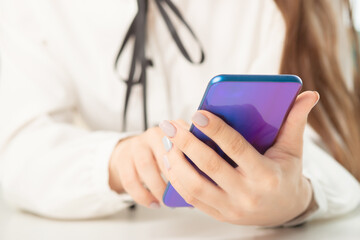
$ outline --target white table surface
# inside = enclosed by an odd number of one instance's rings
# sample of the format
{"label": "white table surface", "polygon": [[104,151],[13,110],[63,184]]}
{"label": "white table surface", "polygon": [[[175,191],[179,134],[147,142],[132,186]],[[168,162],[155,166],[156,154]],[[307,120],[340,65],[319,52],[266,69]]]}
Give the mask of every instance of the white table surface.
{"label": "white table surface", "polygon": [[339,239],[343,240],[350,239],[360,239],[360,208],[349,215],[341,218],[325,221],[318,221],[309,223],[302,227],[282,229],[263,229],[252,227],[244,227],[218,222],[196,210],[192,209],[170,209],[163,207],[159,210],[153,210],[140,207],[133,211],[126,210],[108,218],[84,221],[60,221],[43,218],[27,213],[22,212],[10,207],[3,202],[0,196],[0,240],[55,240],[59,239],[63,240],[98,239],[110,240],[131,239],[223,239],[231,240],[242,239],[264,240],[271,239],[289,239],[293,240],[300,239]]}

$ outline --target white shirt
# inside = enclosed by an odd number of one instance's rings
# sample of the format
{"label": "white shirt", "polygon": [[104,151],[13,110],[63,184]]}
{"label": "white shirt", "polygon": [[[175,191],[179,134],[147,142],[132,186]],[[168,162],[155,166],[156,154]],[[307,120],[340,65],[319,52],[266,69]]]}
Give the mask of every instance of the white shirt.
{"label": "white shirt", "polygon": [[[117,76],[126,76],[128,62],[121,63],[116,73],[113,68],[114,59],[126,32],[137,10],[136,0],[71,0],[39,0],[35,1],[15,0],[1,0],[1,16],[0,48],[1,56],[0,103],[0,179],[6,200],[17,207],[45,216],[68,219],[97,217],[112,214],[128,206],[126,194],[118,195],[108,187],[108,163],[115,144],[122,138],[142,129],[143,125],[141,89],[137,85],[131,95],[128,117],[128,132],[121,132],[123,103],[126,86]],[[196,110],[209,79],[213,76],[221,73],[248,74],[253,73],[278,74],[285,34],[285,25],[281,14],[273,1],[253,0],[189,0],[175,1],[203,44],[206,54],[206,62],[201,65],[192,65],[181,56],[154,4],[150,0],[147,53],[154,62],[154,67],[148,69],[148,106],[150,126],[154,126],[164,119],[183,119],[187,121]],[[360,203],[360,188],[357,180],[331,156],[315,143],[318,136],[308,127],[305,134],[304,155],[304,175],[310,179],[319,208],[310,218],[332,217],[349,212]],[[197,54],[191,37],[179,25],[181,36],[193,55]],[[76,116],[80,115],[87,128],[76,125]],[[130,52],[126,51],[123,59],[130,59]]]}

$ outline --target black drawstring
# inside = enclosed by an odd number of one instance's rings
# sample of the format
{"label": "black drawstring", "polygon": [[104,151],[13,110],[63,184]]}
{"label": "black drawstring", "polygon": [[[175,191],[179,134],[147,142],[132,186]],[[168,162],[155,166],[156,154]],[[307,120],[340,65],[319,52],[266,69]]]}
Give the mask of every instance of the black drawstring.
{"label": "black drawstring", "polygon": [[[129,28],[126,34],[115,61],[115,69],[116,69],[121,55],[129,39],[133,37],[135,42],[134,44],[133,53],[130,67],[128,77],[125,81],[127,85],[123,113],[123,125],[122,127],[125,132],[126,129],[126,119],[129,99],[131,94],[132,88],[135,84],[141,84],[143,93],[143,110],[144,130],[148,129],[147,114],[147,109],[146,80],[146,68],[153,65],[152,61],[146,57],[145,47],[147,34],[146,31],[147,22],[148,0],[137,0],[138,7],[138,11]],[[164,20],[171,35],[182,55],[191,63],[201,63],[205,60],[205,55],[202,47],[198,39],[190,27],[187,23],[178,9],[170,0],[154,0],[158,8],[161,15]],[[164,7],[165,3],[169,8],[188,30],[198,44],[201,52],[201,56],[198,62],[192,60],[189,54],[181,41],[179,36]],[[140,71],[139,79],[135,80],[135,73]],[[137,67],[140,67],[139,71],[135,71]]]}

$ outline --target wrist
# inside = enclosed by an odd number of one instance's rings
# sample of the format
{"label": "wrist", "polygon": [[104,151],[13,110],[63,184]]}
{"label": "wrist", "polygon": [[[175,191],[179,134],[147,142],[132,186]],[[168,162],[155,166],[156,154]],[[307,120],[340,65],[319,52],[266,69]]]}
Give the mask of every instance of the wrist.
{"label": "wrist", "polygon": [[108,169],[109,173],[109,185],[112,190],[120,194],[124,192],[123,186],[122,186],[117,165],[118,165],[119,153],[119,146],[122,142],[124,140],[120,140],[116,145],[114,148],[109,161],[109,165]]}
{"label": "wrist", "polygon": [[287,227],[296,226],[301,224],[305,222],[311,214],[315,212],[318,208],[318,206],[314,196],[312,186],[310,180],[302,176],[301,185],[302,191],[301,189],[302,203],[299,205],[303,207],[301,207],[301,211],[292,219],[283,224],[283,226]]}
{"label": "wrist", "polygon": [[313,192],[311,182],[305,177],[303,175],[301,181],[302,189],[301,193],[303,201],[302,202],[302,207],[300,213],[298,216],[303,214],[304,213],[309,209],[313,199]]}

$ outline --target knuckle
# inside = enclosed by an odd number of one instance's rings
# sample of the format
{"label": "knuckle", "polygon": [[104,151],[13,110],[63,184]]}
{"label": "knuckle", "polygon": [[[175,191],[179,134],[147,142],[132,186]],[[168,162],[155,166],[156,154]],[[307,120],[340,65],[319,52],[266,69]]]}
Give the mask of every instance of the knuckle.
{"label": "knuckle", "polygon": [[198,184],[196,183],[189,186],[189,193],[194,196],[198,196],[202,194],[201,193],[203,192],[203,186],[202,188],[201,184]]}
{"label": "knuckle", "polygon": [[195,197],[189,194],[184,194],[183,197],[185,201],[189,204],[194,205],[196,205],[197,201]]}
{"label": "knuckle", "polygon": [[152,135],[154,134],[158,134],[160,129],[159,127],[154,127],[147,129],[146,133]]}
{"label": "knuckle", "polygon": [[160,195],[160,198],[163,194],[165,190],[166,186],[161,184],[156,184],[158,185],[154,186],[150,189],[151,193],[152,193],[157,196],[159,197]]}
{"label": "knuckle", "polygon": [[226,220],[229,221],[235,221],[243,217],[243,212],[237,209],[233,209],[229,211],[226,215]]}
{"label": "knuckle", "polygon": [[154,128],[150,128],[146,130],[145,133],[146,135],[150,135],[154,133]]}
{"label": "knuckle", "polygon": [[279,174],[275,173],[271,173],[273,174],[268,174],[268,176],[264,178],[265,188],[266,189],[270,191],[276,190],[279,187],[280,183],[280,178]]}
{"label": "knuckle", "polygon": [[282,173],[282,169],[280,168],[270,168],[272,169],[267,169],[267,170],[262,172],[262,175],[263,177],[261,181],[262,182],[261,186],[262,185],[264,191],[273,191],[279,188],[279,187],[281,183]]}
{"label": "knuckle", "polygon": [[119,176],[122,186],[127,190],[135,184],[137,180],[135,176],[135,175],[134,171],[125,171],[123,168],[120,172]]}
{"label": "knuckle", "polygon": [[181,148],[185,151],[189,150],[191,147],[193,142],[192,141],[189,137],[186,137],[186,141],[185,139],[181,144]]}
{"label": "knuckle", "polygon": [[137,192],[134,192],[130,194],[133,199],[138,203],[144,206],[147,206],[149,201],[150,202],[151,202],[151,198],[149,197],[145,194],[140,191],[135,191]]}
{"label": "knuckle", "polygon": [[161,200],[164,192],[165,192],[165,188],[159,188],[155,190],[153,191],[155,192],[151,192],[160,200]]}
{"label": "knuckle", "polygon": [[125,190],[128,191],[134,188],[136,179],[131,177],[127,177],[122,180],[122,184]]}
{"label": "knuckle", "polygon": [[216,173],[220,170],[221,166],[220,161],[219,163],[218,159],[212,158],[213,159],[209,159],[209,160],[206,164],[206,169],[208,173]]}
{"label": "knuckle", "polygon": [[230,142],[230,146],[231,150],[234,155],[240,155],[244,153],[246,149],[246,143],[242,138],[234,137],[228,142]]}
{"label": "knuckle", "polygon": [[162,135],[162,132],[160,128],[158,127],[154,127],[147,129],[144,135],[145,135],[145,139],[148,141],[153,141],[154,137],[159,137],[159,139]]}
{"label": "knuckle", "polygon": [[214,124],[214,125],[211,132],[209,133],[214,136],[221,135],[219,136],[223,135],[224,129],[224,125],[222,124]]}
{"label": "knuckle", "polygon": [[138,167],[144,169],[148,169],[149,167],[150,166],[154,164],[154,161],[152,157],[148,156],[143,156],[138,158],[137,159]]}
{"label": "knuckle", "polygon": [[250,212],[253,212],[257,210],[258,209],[259,201],[259,197],[253,194],[253,195],[246,196],[248,197],[244,199],[243,203],[245,207],[246,210]]}

